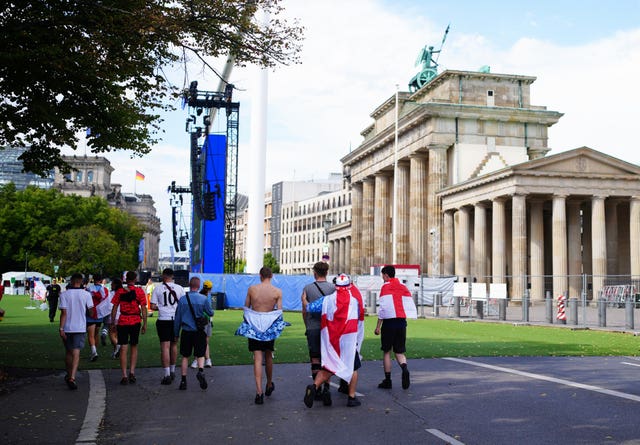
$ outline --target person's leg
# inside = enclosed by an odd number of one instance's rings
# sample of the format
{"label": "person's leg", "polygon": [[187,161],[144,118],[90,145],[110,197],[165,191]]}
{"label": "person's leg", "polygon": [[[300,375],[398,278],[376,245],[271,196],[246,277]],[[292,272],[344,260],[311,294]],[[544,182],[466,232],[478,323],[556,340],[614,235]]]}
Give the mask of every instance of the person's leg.
{"label": "person's leg", "polygon": [[69,373],[69,376],[71,380],[75,380],[76,375],[79,364],[80,356],[80,349],[75,348],[71,350],[71,361],[70,363],[71,365]]}
{"label": "person's leg", "polygon": [[130,347],[130,379],[131,381],[133,376],[133,380],[135,383],[135,372],[137,363],[138,351],[138,345],[136,344],[131,344]]}
{"label": "person's leg", "polygon": [[349,394],[348,394],[350,398],[355,398],[356,394],[356,390],[358,378],[358,372],[354,371],[350,382],[349,383]]}
{"label": "person's leg", "polygon": [[273,364],[273,351],[269,350],[268,350],[264,352],[265,356],[265,372],[267,380],[266,385],[266,386],[270,387],[272,382]]}
{"label": "person's leg", "polygon": [[90,357],[91,361],[95,361],[98,356],[96,346],[97,346],[96,335],[96,324],[91,323],[87,327],[87,337],[90,348]]}
{"label": "person's leg", "polygon": [[71,377],[72,368],[73,356],[72,350],[68,349],[66,349],[65,354],[65,361],[66,377],[69,378]]}
{"label": "person's leg", "polygon": [[169,366],[171,366],[175,367],[177,359],[177,342],[173,341],[169,342]]}
{"label": "person's leg", "polygon": [[391,358],[391,351],[385,351],[383,355],[383,366],[385,374],[391,372],[391,365],[392,367]]}
{"label": "person's leg", "polygon": [[[161,364],[162,368],[169,368],[170,364],[171,356],[171,342],[167,341],[162,341],[161,343],[160,341],[161,357]],[[174,364],[175,362],[175,356],[174,358]]]}
{"label": "person's leg", "polygon": [[53,298],[48,298],[47,300],[49,307],[49,316],[50,322],[53,322],[55,317],[56,309],[58,308],[54,307],[54,303]]}
{"label": "person's leg", "polygon": [[[406,355],[403,353],[394,353],[395,355],[396,360],[398,364],[398,365],[402,366],[402,365],[407,363]],[[389,359],[389,371],[391,367],[391,362]]]}
{"label": "person's leg", "polygon": [[256,387],[256,394],[261,396],[262,392],[262,371],[263,355],[263,351],[259,350],[255,350],[257,351],[253,351],[254,357],[254,375]]}
{"label": "person's leg", "polygon": [[120,364],[123,378],[127,378],[128,377],[127,368],[127,361],[128,345],[126,344],[121,344],[120,347]]}

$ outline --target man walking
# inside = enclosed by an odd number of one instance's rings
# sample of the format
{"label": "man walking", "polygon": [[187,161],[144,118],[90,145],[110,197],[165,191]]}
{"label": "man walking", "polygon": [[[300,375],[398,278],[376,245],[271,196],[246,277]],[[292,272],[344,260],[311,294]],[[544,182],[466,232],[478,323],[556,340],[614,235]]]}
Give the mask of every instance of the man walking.
{"label": "man walking", "polygon": [[[138,274],[134,271],[128,271],[125,276],[127,287],[118,289],[114,295],[112,300],[113,306],[111,316],[112,321],[117,319],[117,326],[112,323],[112,329],[117,329],[118,341],[118,345],[120,345],[120,363],[122,372],[121,385],[133,384],[136,383],[135,371],[137,362],[139,337],[140,333],[145,334],[147,323],[147,311],[146,296],[143,289],[134,285]],[[127,353],[130,345],[130,356],[129,373],[127,376]],[[118,307],[120,310],[120,316],[116,318]]]}
{"label": "man walking", "polygon": [[60,296],[60,335],[65,347],[65,364],[66,370],[65,381],[69,389],[76,390],[78,387],[76,383],[76,374],[78,367],[80,356],[80,350],[84,347],[86,331],[86,316],[88,308],[95,314],[95,309],[90,293],[82,288],[83,277],[82,274],[76,273],[71,276],[70,284]]}
{"label": "man walking", "polygon": [[[317,375],[321,368],[321,342],[320,338],[321,326],[321,313],[317,312],[307,312],[307,305],[323,297],[331,294],[335,292],[335,286],[331,283],[327,282],[328,264],[324,262],[318,262],[313,266],[314,282],[304,287],[301,298],[302,304],[302,315],[306,329],[305,333],[309,352],[312,380],[315,381]],[[324,405],[328,406],[331,405],[331,398],[329,382],[325,382],[322,391],[317,391],[316,398],[323,401]]]}
{"label": "man walking", "polygon": [[408,389],[410,385],[410,375],[405,354],[406,350],[406,336],[407,318],[417,318],[417,310],[410,292],[395,276],[395,267],[388,265],[381,268],[381,273],[384,283],[381,288],[379,300],[378,321],[374,333],[381,336],[381,349],[383,353],[383,363],[385,378],[378,386],[378,388],[387,389],[392,389],[391,372],[391,350],[393,350],[397,362],[400,366],[402,371],[402,389]]}
{"label": "man walking", "polygon": [[59,299],[61,292],[61,288],[54,277],[51,284],[46,287],[46,298],[48,303],[49,309],[49,316],[50,322],[54,322],[55,316],[58,306]]}
{"label": "man walking", "polygon": [[348,384],[348,394],[347,407],[359,407],[361,403],[356,397],[356,388],[358,377],[358,370],[361,366],[360,351],[364,336],[364,309],[361,294],[348,275],[340,274],[336,279],[335,284],[336,288],[335,292],[309,305],[307,309],[310,313],[321,310],[322,316],[321,345],[321,355],[322,369],[318,372],[313,384],[307,386],[303,400],[306,406],[311,408],[318,392],[322,385],[334,374],[338,376]]}
{"label": "man walking", "polygon": [[198,372],[196,376],[202,390],[207,389],[208,385],[203,370],[205,350],[206,350],[206,335],[204,330],[205,324],[209,320],[204,318],[204,314],[211,316],[213,315],[210,298],[206,297],[198,292],[200,288],[200,279],[197,277],[192,277],[189,282],[190,290],[178,301],[178,305],[175,313],[174,328],[174,336],[176,342],[180,337],[180,352],[182,356],[181,367],[181,381],[179,387],[180,390],[187,390],[187,385],[186,378],[189,365],[189,358],[193,352],[197,360],[198,364]]}
{"label": "man walking", "polygon": [[164,375],[161,381],[161,385],[170,385],[173,381],[175,377],[175,370],[177,355],[177,342],[174,333],[174,323],[175,315],[179,300],[184,296],[184,291],[182,287],[177,285],[173,282],[174,273],[172,269],[167,268],[162,271],[162,284],[154,287],[151,297],[150,304],[151,309],[158,312],[158,317],[156,323],[156,328],[160,343],[161,355],[161,364],[163,368]]}
{"label": "man walking", "polygon": [[[272,272],[269,267],[262,267],[259,272],[260,283],[249,287],[245,301],[244,320],[242,324],[236,332],[236,335],[242,335],[248,338],[248,348],[253,353],[254,363],[254,373],[256,389],[255,404],[264,404],[264,395],[270,396],[276,387],[273,381],[273,355],[275,339],[279,336],[286,324],[282,317],[282,291],[271,284]],[[267,380],[264,394],[262,388],[262,373],[263,359],[264,361]]]}

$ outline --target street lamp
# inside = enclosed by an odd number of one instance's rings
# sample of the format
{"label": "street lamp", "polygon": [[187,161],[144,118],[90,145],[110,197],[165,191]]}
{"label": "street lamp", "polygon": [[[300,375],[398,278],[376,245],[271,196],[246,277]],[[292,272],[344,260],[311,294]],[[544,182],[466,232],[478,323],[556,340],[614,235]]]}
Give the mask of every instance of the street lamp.
{"label": "street lamp", "polygon": [[332,224],[333,224],[333,220],[329,218],[323,220],[322,225],[324,230],[325,236],[325,242],[323,246],[323,250],[322,261],[324,261],[328,263],[330,261],[329,250],[329,230]]}

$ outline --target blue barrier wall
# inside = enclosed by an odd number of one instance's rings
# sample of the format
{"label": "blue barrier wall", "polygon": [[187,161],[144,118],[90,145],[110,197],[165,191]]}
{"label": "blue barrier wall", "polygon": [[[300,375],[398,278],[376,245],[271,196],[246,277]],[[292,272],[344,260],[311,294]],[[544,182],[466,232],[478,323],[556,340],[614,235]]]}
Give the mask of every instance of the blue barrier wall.
{"label": "blue barrier wall", "polygon": [[[225,307],[234,308],[239,308],[244,306],[248,287],[260,283],[259,274],[205,274],[194,273],[190,275],[199,277],[201,281],[210,280],[213,285],[212,292],[221,292],[225,293]],[[283,290],[283,310],[301,311],[302,307],[300,298],[304,287],[308,284],[314,281],[313,276],[298,275],[294,276],[278,275],[274,275],[270,283]]]}

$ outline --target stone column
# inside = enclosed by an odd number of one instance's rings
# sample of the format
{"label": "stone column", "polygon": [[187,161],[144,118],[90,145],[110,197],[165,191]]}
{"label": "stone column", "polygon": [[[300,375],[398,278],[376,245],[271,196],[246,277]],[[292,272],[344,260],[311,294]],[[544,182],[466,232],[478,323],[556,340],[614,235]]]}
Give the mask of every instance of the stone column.
{"label": "stone column", "polygon": [[427,225],[427,195],[428,193],[426,176],[427,172],[426,159],[424,155],[416,154],[410,157],[410,189],[409,193],[410,209],[410,225],[409,234],[410,264],[419,264],[422,271],[426,270],[426,236],[428,232]]}
{"label": "stone column", "polygon": [[605,197],[601,196],[593,196],[592,200],[592,254],[593,258],[592,262],[593,274],[593,297],[597,300],[604,283],[605,278],[607,274],[607,250],[606,234],[605,203],[604,205]]}
{"label": "stone column", "polygon": [[398,202],[393,204],[397,207],[396,239],[391,241],[395,243],[397,259],[397,264],[409,264],[409,231],[410,223],[409,200],[410,189],[409,178],[410,174],[409,161],[398,161],[397,176],[398,174],[397,183],[398,189],[396,194]]}
{"label": "stone column", "polygon": [[530,295],[532,300],[542,300],[545,298],[544,285],[544,238],[543,201],[540,199],[530,199],[530,206],[530,270],[531,290]]}
{"label": "stone column", "polygon": [[329,251],[328,253],[330,258],[329,263],[329,273],[336,273],[336,265],[337,261],[336,254],[336,250],[335,241],[329,241],[328,243],[329,247]]}
{"label": "stone column", "polygon": [[339,260],[339,272],[337,273],[347,273],[347,271],[345,267],[345,242],[344,238],[340,238],[342,239],[337,240],[337,242],[339,246],[339,252],[338,256]]}
{"label": "stone column", "polygon": [[474,207],[474,269],[473,274],[476,278],[478,282],[482,282],[487,283],[487,245],[486,208],[484,203],[476,203]]}
{"label": "stone column", "polygon": [[470,263],[469,259],[470,247],[470,238],[469,234],[470,226],[470,222],[469,207],[461,207],[456,213],[457,223],[455,240],[456,238],[455,255],[455,275],[466,278],[470,276]]}
{"label": "stone column", "polygon": [[567,266],[567,243],[566,220],[566,195],[554,195],[552,207],[552,231],[553,239],[552,243],[553,261],[553,292],[555,297],[568,291]]}
{"label": "stone column", "polygon": [[374,183],[372,178],[368,178],[363,181],[363,214],[361,230],[362,232],[362,250],[361,269],[362,273],[368,274],[370,266],[374,264],[373,254],[374,216]]}
{"label": "stone column", "polygon": [[618,262],[618,216],[617,214],[618,200],[610,198],[605,201],[606,234],[607,267],[607,273],[610,275],[619,275]]}
{"label": "stone column", "polygon": [[437,276],[441,274],[441,262],[442,218],[441,203],[440,198],[435,194],[447,185],[447,152],[448,146],[444,145],[430,145],[428,153],[429,155],[428,196],[428,230],[431,235],[429,240],[432,244],[428,250],[428,272],[430,275]]}
{"label": "stone column", "polygon": [[504,283],[506,272],[506,246],[505,205],[505,198],[495,198],[492,203],[492,279],[493,283]]}
{"label": "stone column", "polygon": [[443,243],[442,247],[443,263],[443,274],[447,276],[454,275],[455,271],[454,262],[454,212],[449,210],[444,212],[443,219]]}
{"label": "stone column", "polygon": [[640,196],[633,196],[630,201],[630,266],[632,279],[640,279]]}
{"label": "stone column", "polygon": [[345,243],[344,250],[345,252],[344,267],[345,272],[351,275],[353,273],[351,269],[351,258],[349,254],[351,250],[351,237],[349,236],[345,238]]}
{"label": "stone column", "polygon": [[390,222],[391,200],[389,199],[390,183],[390,176],[380,173],[375,175],[375,199],[374,222],[374,256],[374,264],[385,264],[391,262],[390,241],[391,226]]}
{"label": "stone column", "polygon": [[362,274],[362,259],[363,255],[362,250],[362,245],[361,230],[363,218],[362,219],[363,189],[362,183],[353,183],[351,189],[352,204],[351,219],[351,240],[352,238],[350,254],[351,263],[353,265],[352,274]]}
{"label": "stone column", "polygon": [[582,227],[583,233],[582,244],[583,242],[582,254],[583,272],[589,276],[592,276],[593,271],[592,266],[592,229],[591,225],[592,221],[592,205],[591,201],[583,202],[582,211]]}
{"label": "stone column", "polygon": [[526,196],[517,194],[512,197],[512,271],[512,293],[511,297],[516,300],[520,300],[524,297],[526,288],[527,260],[526,200]]}
{"label": "stone column", "polygon": [[582,257],[581,253],[582,249],[581,235],[582,231],[580,210],[582,202],[571,200],[566,203],[567,215],[568,269],[568,283],[569,297],[579,298],[582,290]]}

